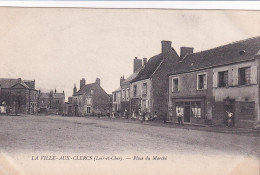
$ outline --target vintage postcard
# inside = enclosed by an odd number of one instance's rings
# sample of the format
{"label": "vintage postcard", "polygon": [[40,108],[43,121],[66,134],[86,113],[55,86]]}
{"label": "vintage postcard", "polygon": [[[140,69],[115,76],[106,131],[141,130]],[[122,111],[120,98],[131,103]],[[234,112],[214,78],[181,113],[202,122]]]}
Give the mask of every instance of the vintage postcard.
{"label": "vintage postcard", "polygon": [[112,9],[0,7],[0,175],[61,175],[80,174],[115,175],[119,174],[140,175],[152,174],[159,175],[259,175],[260,119],[260,11],[234,10],[185,10],[163,9]]}

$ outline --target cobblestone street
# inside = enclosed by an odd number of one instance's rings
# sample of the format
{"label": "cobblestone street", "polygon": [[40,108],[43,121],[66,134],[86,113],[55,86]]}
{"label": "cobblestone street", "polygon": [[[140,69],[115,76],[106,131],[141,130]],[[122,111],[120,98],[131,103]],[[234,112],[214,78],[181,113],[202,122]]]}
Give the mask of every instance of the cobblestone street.
{"label": "cobblestone street", "polygon": [[[176,165],[180,166],[180,161],[187,159],[187,155],[192,160],[199,156],[197,164],[206,163],[213,160],[213,157],[217,156],[221,158],[220,165],[223,169],[227,170],[224,165],[225,161],[229,162],[231,159],[234,164],[237,161],[247,158],[254,160],[253,162],[257,164],[260,144],[259,137],[255,136],[244,136],[232,134],[218,133],[166,127],[145,125],[142,123],[129,123],[116,121],[116,119],[106,120],[94,118],[50,116],[25,116],[0,116],[0,147],[2,152],[10,156],[20,164],[25,169],[32,165],[31,156],[40,155],[48,155],[52,154],[59,155],[127,155],[150,155],[167,156],[168,161],[175,161]],[[27,153],[27,161],[21,156]],[[70,166],[75,165],[75,160]],[[214,158],[215,163],[219,162]]]}

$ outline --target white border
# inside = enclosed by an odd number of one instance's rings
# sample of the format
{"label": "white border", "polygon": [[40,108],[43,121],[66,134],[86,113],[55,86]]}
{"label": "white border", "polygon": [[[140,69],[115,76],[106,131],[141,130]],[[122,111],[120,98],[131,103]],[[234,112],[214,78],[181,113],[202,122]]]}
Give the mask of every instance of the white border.
{"label": "white border", "polygon": [[21,7],[77,7],[100,8],[148,8],[152,9],[156,8],[169,9],[223,9],[246,10],[260,10],[260,1],[0,1],[0,6]]}

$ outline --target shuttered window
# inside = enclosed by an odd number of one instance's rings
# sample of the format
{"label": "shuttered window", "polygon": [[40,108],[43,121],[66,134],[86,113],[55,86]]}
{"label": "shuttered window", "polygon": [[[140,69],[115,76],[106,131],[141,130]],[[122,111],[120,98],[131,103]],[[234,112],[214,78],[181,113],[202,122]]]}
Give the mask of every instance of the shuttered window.
{"label": "shuttered window", "polygon": [[250,84],[251,74],[250,67],[243,67],[245,68],[240,68],[238,69],[239,75],[239,85],[248,85]]}

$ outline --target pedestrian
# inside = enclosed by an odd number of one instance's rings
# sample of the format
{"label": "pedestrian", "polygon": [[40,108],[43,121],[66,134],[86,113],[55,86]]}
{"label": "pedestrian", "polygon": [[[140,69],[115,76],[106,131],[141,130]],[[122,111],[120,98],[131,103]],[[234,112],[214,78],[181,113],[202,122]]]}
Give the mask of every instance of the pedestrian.
{"label": "pedestrian", "polygon": [[126,110],[125,108],[125,115],[127,120],[129,118],[128,114],[129,116],[128,112],[127,108]]}
{"label": "pedestrian", "polygon": [[6,106],[6,114],[9,115],[10,109],[10,107],[8,106]]}
{"label": "pedestrian", "polygon": [[184,125],[182,120],[183,116],[183,115],[180,111],[179,109],[177,112],[178,123],[180,127],[181,124],[183,126]]}
{"label": "pedestrian", "polygon": [[146,107],[143,111],[142,116],[143,121],[145,121],[146,113],[147,115],[146,109]]}
{"label": "pedestrian", "polygon": [[227,124],[228,127],[232,127],[233,125],[233,113],[231,112],[226,111],[228,115]]}

